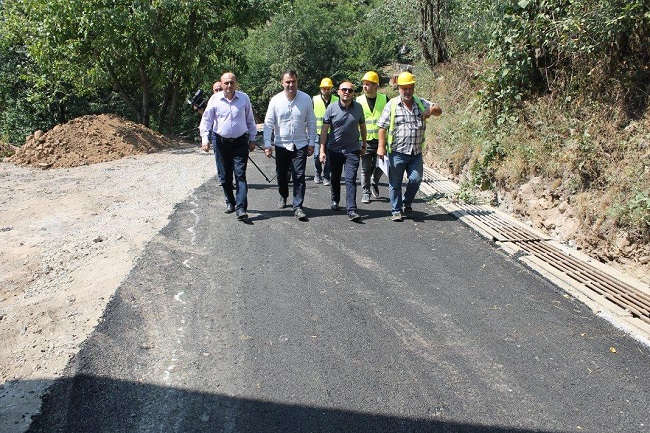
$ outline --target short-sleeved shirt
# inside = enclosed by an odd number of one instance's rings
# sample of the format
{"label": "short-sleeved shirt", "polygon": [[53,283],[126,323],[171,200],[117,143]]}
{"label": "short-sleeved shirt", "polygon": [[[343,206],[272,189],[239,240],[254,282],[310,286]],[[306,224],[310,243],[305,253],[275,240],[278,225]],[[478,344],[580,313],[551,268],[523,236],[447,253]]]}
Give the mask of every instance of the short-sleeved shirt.
{"label": "short-sleeved shirt", "polygon": [[358,103],[354,101],[346,108],[340,100],[336,103],[331,103],[326,109],[323,122],[329,125],[330,129],[330,133],[328,143],[328,150],[340,153],[348,153],[357,151],[361,149],[359,126],[361,124],[365,124],[365,119],[362,106]]}
{"label": "short-sleeved shirt", "polygon": [[[392,151],[403,153],[411,155],[420,153],[425,139],[426,122],[421,119],[422,113],[418,105],[414,100],[412,103],[412,111],[407,108],[402,101],[401,97],[397,96],[389,101],[384,108],[377,124],[378,128],[388,129],[390,125],[391,109],[392,104],[396,104],[394,124],[394,130],[386,133],[393,133]],[[433,102],[420,98],[425,110],[429,109]]]}

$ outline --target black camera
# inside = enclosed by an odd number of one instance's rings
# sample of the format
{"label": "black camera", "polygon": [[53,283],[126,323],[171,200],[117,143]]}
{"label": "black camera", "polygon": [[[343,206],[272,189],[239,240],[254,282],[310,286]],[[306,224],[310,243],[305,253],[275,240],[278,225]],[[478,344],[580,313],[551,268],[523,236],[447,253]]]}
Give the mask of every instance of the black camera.
{"label": "black camera", "polygon": [[204,110],[206,107],[209,99],[204,96],[204,93],[200,88],[193,96],[192,98],[187,100],[187,102],[192,108],[194,111]]}

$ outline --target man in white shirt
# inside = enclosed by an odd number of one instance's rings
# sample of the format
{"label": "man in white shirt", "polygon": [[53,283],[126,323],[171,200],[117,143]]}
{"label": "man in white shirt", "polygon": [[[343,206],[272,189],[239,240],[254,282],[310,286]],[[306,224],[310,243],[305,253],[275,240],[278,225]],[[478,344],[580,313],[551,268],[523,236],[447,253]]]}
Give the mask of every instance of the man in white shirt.
{"label": "man in white shirt", "polygon": [[314,140],[316,136],[316,120],[311,97],[298,89],[297,73],[293,70],[285,70],[282,75],[281,82],[283,91],[273,96],[269,103],[264,122],[264,148],[266,156],[270,158],[273,153],[273,144],[276,152],[276,166],[278,189],[280,196],[278,207],[281,209],[286,207],[289,192],[288,187],[288,174],[292,172],[293,180],[293,210],[296,217],[301,220],[307,220],[303,207],[306,186],[305,179],[306,160],[314,154]]}

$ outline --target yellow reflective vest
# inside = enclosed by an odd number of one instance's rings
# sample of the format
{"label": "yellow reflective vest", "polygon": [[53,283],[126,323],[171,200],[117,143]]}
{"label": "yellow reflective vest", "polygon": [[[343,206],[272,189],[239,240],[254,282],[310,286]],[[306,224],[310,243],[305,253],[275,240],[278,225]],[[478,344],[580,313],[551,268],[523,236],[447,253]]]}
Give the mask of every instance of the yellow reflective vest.
{"label": "yellow reflective vest", "polygon": [[[316,119],[316,132],[319,136],[323,125],[324,116],[326,109],[325,103],[321,95],[322,94],[318,94],[313,96],[313,100],[314,112]],[[330,103],[336,102],[340,99],[335,95],[331,95]]]}
{"label": "yellow reflective vest", "polygon": [[388,99],[386,95],[382,93],[377,93],[376,99],[373,112],[370,110],[366,95],[359,96],[356,100],[363,108],[367,133],[367,141],[378,139],[378,131],[377,122],[380,117],[383,110],[388,101]]}
{"label": "yellow reflective vest", "polygon": [[[387,153],[392,153],[392,144],[394,140],[394,129],[397,101],[399,98],[399,96],[392,99],[391,101],[390,122],[387,134]],[[424,105],[421,100],[417,96],[413,95],[413,99],[419,108],[422,114],[426,109]],[[424,141],[421,146],[424,148]],[[426,124],[425,120],[422,121]]]}

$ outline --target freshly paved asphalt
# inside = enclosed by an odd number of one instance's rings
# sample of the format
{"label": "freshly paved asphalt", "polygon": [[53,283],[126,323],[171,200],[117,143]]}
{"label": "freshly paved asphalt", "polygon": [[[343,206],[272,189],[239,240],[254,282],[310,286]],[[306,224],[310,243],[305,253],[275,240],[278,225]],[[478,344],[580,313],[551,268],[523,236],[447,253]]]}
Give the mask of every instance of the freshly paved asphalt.
{"label": "freshly paved asphalt", "polygon": [[[152,242],[112,300],[100,325],[44,400],[43,413],[34,420],[30,432],[578,432],[646,432],[650,430],[650,351],[530,270],[510,258],[449,215],[419,198],[412,221],[390,222],[385,177],[381,189],[382,198],[360,207],[361,223],[348,222],[345,212],[330,211],[328,188],[308,180],[305,223],[295,219],[290,209],[278,210],[275,183],[270,183],[249,163],[249,222],[243,223],[223,213],[224,203],[213,179],[178,206],[168,225]],[[257,151],[251,157],[271,177],[274,163]]]}

